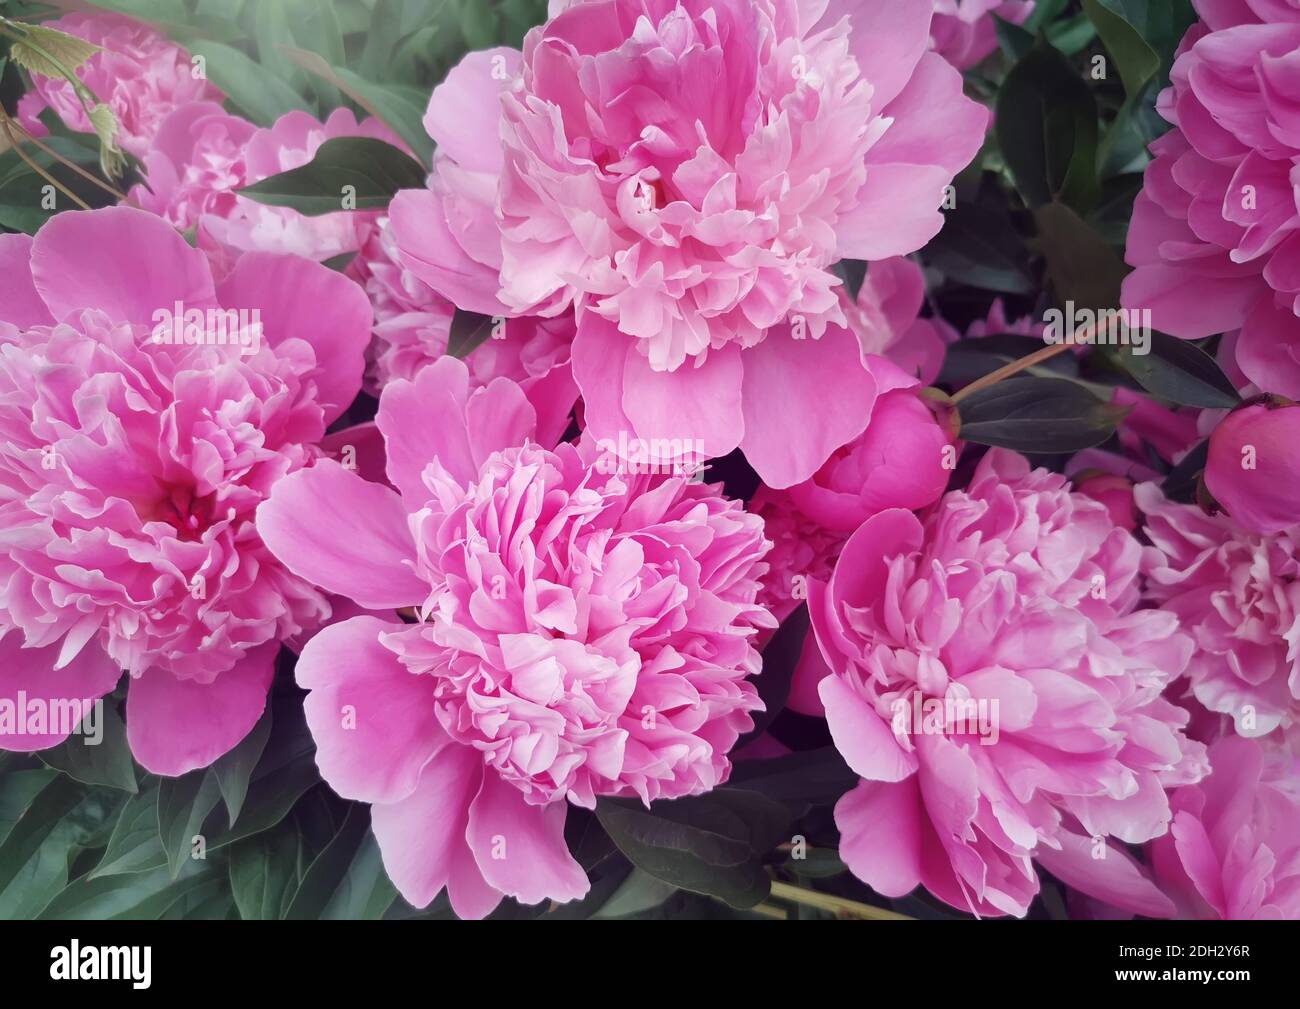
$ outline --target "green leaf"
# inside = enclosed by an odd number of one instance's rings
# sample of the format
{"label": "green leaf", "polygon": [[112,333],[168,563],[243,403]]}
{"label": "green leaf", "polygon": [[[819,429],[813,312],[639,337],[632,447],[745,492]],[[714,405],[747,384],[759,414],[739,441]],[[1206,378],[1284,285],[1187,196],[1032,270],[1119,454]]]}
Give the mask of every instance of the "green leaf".
{"label": "green leaf", "polygon": [[292,62],[320,78],[331,83],[355,102],[364,112],[389,126],[422,162],[422,167],[429,164],[433,150],[433,142],[423,126],[423,107],[410,100],[396,90],[367,80],[345,67],[336,65],[332,66],[317,53],[283,46],[281,48]]}
{"label": "green leaf", "polygon": [[[1013,334],[993,334],[988,336],[960,340],[947,348],[938,381],[942,385],[960,386],[968,384],[1006,365],[1043,349],[1043,338]],[[1072,354],[1060,354],[1026,370],[1026,374],[1048,377],[1076,377],[1079,371],[1078,358]]]}
{"label": "green leaf", "polygon": [[1152,332],[1148,354],[1139,354],[1134,346],[1112,348],[1110,356],[1149,392],[1158,397],[1185,406],[1232,409],[1241,402],[1232,384],[1211,356],[1191,342],[1158,332]]}
{"label": "green leaf", "polygon": [[289,207],[309,217],[344,210],[345,197],[356,201],[346,209],[383,209],[401,188],[423,188],[425,176],[422,166],[398,148],[378,140],[362,137],[341,137],[324,141],[309,164],[269,177],[237,192],[267,205]]}
{"label": "green leaf", "polygon": [[1068,60],[1050,44],[1042,40],[1010,70],[997,95],[995,133],[1004,159],[1022,196],[1031,207],[1039,207],[1057,198],[1085,212],[1097,195],[1096,161],[1098,136],[1097,107],[1091,91]]}
{"label": "green leaf", "polygon": [[956,206],[946,212],[943,229],[926,249],[926,262],[942,272],[947,279],[985,290],[1011,294],[1028,294],[1035,290],[1036,285],[1030,271],[1027,253],[1007,210],[1004,197],[1000,193],[997,202],[958,199]]}
{"label": "green leaf", "polygon": [[594,919],[606,919],[633,916],[658,907],[679,890],[675,885],[665,882],[641,869],[634,867],[631,872],[602,906],[590,916]]}
{"label": "green leaf", "polygon": [[230,101],[241,109],[258,125],[269,126],[281,115],[292,110],[312,111],[305,99],[286,83],[239,50],[215,41],[197,39],[190,43],[191,53],[204,56],[207,78],[222,90]]}
{"label": "green leaf", "polygon": [[76,86],[79,82],[75,76],[75,71],[103,48],[79,37],[41,25],[23,24],[20,30],[23,34],[23,39],[13,41],[10,46],[10,57],[20,66],[32,73],[51,78],[67,79]]}
{"label": "green leaf", "polygon": [[241,918],[245,920],[274,920],[279,918],[286,896],[297,883],[297,869],[300,847],[297,830],[281,828],[268,831],[230,846],[228,867],[231,890]]}
{"label": "green leaf", "polygon": [[1111,436],[1129,409],[1101,399],[1082,385],[1066,379],[1015,376],[975,392],[960,402],[961,439],[975,443],[1006,448],[1030,454],[1051,454],[1075,452],[1101,443]]}
{"label": "green leaf", "polygon": [[[176,878],[185,862],[192,860],[194,838],[200,835],[204,822],[220,800],[220,790],[215,777],[204,768],[176,778],[163,778],[160,783],[158,798],[158,830],[172,876]],[[206,853],[206,838],[203,846]]]}
{"label": "green leaf", "polygon": [[315,859],[305,874],[284,915],[285,919],[351,918],[379,920],[398,895],[384,872],[378,846],[369,830],[370,815],[364,807],[353,804],[336,836]]}
{"label": "green leaf", "polygon": [[1072,301],[1077,308],[1098,311],[1119,309],[1121,287],[1127,268],[1117,251],[1071,208],[1059,202],[1053,202],[1037,209],[1035,216],[1052,286],[1059,304]]}
{"label": "green leaf", "polygon": [[753,714],[754,727],[740,737],[734,748],[738,749],[762,734],[785,707],[794,673],[800,659],[810,626],[807,606],[801,603],[782,624],[763,650],[761,674],[755,680],[759,696],[764,705],[764,710]]}
{"label": "green leaf", "polygon": [[92,878],[149,871],[168,865],[159,835],[158,786],[154,784],[139,794],[131,797],[121,810],[105,851],[96,867],[88,874]]}
{"label": "green leaf", "polygon": [[102,785],[135,793],[138,789],[133,759],[126,738],[125,725],[114,704],[106,701],[99,706],[101,722],[99,742],[92,745],[88,736],[76,733],[57,746],[37,753],[39,757],[47,766],[57,769],[85,784]]}
{"label": "green leaf", "polygon": [[763,867],[762,857],[786,836],[791,822],[788,808],[755,792],[725,786],[701,796],[654,803],[648,810],[633,800],[600,799],[597,804],[597,817],[618,848],[640,869],[673,886],[722,899],[734,907],[751,907],[765,899],[770,890],[770,881]]}
{"label": "green leaf", "polygon": [[456,308],[450,329],[447,352],[450,356],[463,359],[492,336],[494,317],[471,312]]}
{"label": "green leaf", "polygon": [[251,776],[265,749],[272,727],[272,711],[269,705],[248,735],[232,749],[214,762],[212,769],[227,810],[229,823],[233,825],[237,822],[247,793]]}
{"label": "green leaf", "polygon": [[995,13],[990,13],[1001,51],[1012,61],[1021,60],[1035,45],[1035,34],[1020,25],[1006,20]]}
{"label": "green leaf", "polygon": [[[1160,55],[1144,37],[1136,22],[1145,23],[1147,9],[1152,7],[1151,0],[1083,0],[1083,10],[1092,22],[1115,63],[1128,95],[1139,95],[1160,69]],[[1163,4],[1170,0],[1159,0]]]}
{"label": "green leaf", "polygon": [[0,846],[4,842],[13,828],[42,791],[60,776],[52,770],[33,768],[29,769],[0,772]]}
{"label": "green leaf", "polygon": [[1187,503],[1196,502],[1198,486],[1208,460],[1208,438],[1189,451],[1174,467],[1166,477],[1162,485],[1163,493],[1171,500]]}
{"label": "green leaf", "polygon": [[770,799],[792,806],[798,811],[813,805],[831,806],[846,792],[855,787],[859,779],[832,745],[813,750],[800,751],[774,758],[739,761],[733,768],[728,785],[760,793]]}
{"label": "green leaf", "polygon": [[144,873],[95,877],[83,877],[73,882],[50,902],[39,915],[43,919],[80,920],[129,919],[157,920],[177,901],[214,878],[215,869],[194,862],[179,880],[174,880],[165,867]]}

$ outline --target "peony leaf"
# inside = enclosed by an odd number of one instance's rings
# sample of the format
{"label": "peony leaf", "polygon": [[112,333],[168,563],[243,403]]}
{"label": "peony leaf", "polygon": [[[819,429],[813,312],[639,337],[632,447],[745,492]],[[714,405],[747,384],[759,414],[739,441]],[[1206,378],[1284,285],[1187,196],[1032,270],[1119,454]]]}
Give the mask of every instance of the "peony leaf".
{"label": "peony leaf", "polygon": [[75,87],[81,83],[74,76],[75,72],[103,48],[76,36],[44,26],[25,24],[20,27],[24,37],[13,42],[10,48],[10,54],[15,63],[34,74],[51,78],[68,80]]}
{"label": "peony leaf", "polygon": [[341,137],[324,141],[309,164],[270,177],[238,191],[241,195],[265,204],[292,208],[308,217],[347,210],[383,209],[401,188],[423,188],[425,176],[423,167],[403,151],[379,140],[360,137]]}
{"label": "peony leaf", "polygon": [[1033,454],[1071,453],[1100,444],[1112,435],[1129,409],[1101,399],[1082,385],[1066,379],[1016,376],[973,393],[960,403],[961,438],[966,441]]}

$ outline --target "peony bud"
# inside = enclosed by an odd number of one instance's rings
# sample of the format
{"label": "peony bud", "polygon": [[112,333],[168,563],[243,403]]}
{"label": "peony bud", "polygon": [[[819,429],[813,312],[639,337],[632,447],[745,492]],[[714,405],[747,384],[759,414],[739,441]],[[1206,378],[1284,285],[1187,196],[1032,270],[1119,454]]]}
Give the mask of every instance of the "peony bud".
{"label": "peony bud", "polygon": [[1126,477],[1098,470],[1088,470],[1075,476],[1075,490],[1105,505],[1115,524],[1131,532],[1137,528],[1137,514],[1134,498],[1132,481]]}
{"label": "peony bud", "polygon": [[1246,529],[1265,535],[1276,533],[1300,522],[1300,412],[1292,401],[1269,397],[1232,411],[1210,435],[1205,484],[1219,505]]}
{"label": "peony bud", "polygon": [[872,515],[889,508],[922,509],[937,500],[946,488],[956,456],[951,440],[913,389],[894,389],[879,398],[865,433],[836,452],[811,479],[788,489],[791,500],[808,517],[828,529],[851,532]]}

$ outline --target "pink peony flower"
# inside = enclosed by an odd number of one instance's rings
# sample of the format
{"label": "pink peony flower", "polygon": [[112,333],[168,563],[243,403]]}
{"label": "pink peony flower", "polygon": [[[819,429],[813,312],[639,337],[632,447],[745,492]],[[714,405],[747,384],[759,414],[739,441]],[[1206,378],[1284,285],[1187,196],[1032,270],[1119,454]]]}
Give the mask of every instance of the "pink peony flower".
{"label": "pink peony flower", "polygon": [[305,646],[297,668],[322,775],[341,796],[373,803],[373,824],[389,875],[406,900],[423,907],[446,886],[452,906],[462,917],[482,917],[506,894],[526,903],[581,898],[589,884],[562,837],[568,802],[591,809],[597,796],[635,796],[645,801],[702,793],[727,780],[730,750],[761,704],[748,677],[760,668],[752,637],[774,621],[755,603],[767,548],[760,521],[711,487],[677,477],[613,472],[590,439],[549,449],[534,440],[536,414],[517,384],[503,378],[473,392],[465,363],[447,356],[383,390],[377,423],[385,438],[392,491],[325,460],[282,481],[258,511],[258,528],[274,553],[295,572],[368,608],[415,607],[416,622],[397,629],[368,616],[328,626]]}
{"label": "pink peony flower", "polygon": [[831,267],[840,258],[880,259],[913,252],[939,231],[944,188],[980,147],[989,114],[962,94],[961,78],[942,58],[927,51],[931,13],[926,4],[871,0],[802,6],[791,0],[602,0],[553,6],[553,18],[526,38],[523,53],[499,50],[469,55],[434,93],[424,122],[440,147],[429,190],[399,193],[391,208],[398,244],[409,267],[461,307],[496,314],[578,312],[573,366],[595,437],[702,442],[709,457],[741,448],[768,485],[783,488],[811,476],[833,450],[863,431],[875,390],[842,314]]}
{"label": "pink peony flower", "polygon": [[[349,274],[365,287],[374,311],[373,339],[369,355],[368,388],[377,396],[389,380],[414,378],[418,371],[447,353],[455,308],[401,264],[388,218],[382,218],[349,268]],[[575,328],[571,314],[553,318],[527,316],[501,320],[490,338],[465,357],[474,388],[489,385],[494,378],[507,377],[520,385],[538,413],[539,440],[554,444],[566,428],[579,392],[571,374],[570,349]]]}
{"label": "pink peony flower", "polygon": [[1170,832],[1152,843],[1152,864],[1157,881],[1176,903],[1179,917],[1197,919],[1258,919],[1295,920],[1300,917],[1300,762],[1293,747],[1228,736],[1212,744],[1208,750],[1213,772],[1200,784],[1177,789],[1171,799],[1174,815]]}
{"label": "pink peony flower", "polygon": [[1197,647],[1186,670],[1196,698],[1210,710],[1232,716],[1238,734],[1257,737],[1294,722],[1300,709],[1300,543],[1295,528],[1264,537],[1247,531],[1227,515],[1208,516],[1199,507],[1167,501],[1156,484],[1141,484],[1135,490],[1138,507],[1145,513],[1147,534],[1153,545],[1144,555],[1148,597],[1164,610],[1177,615],[1194,637]]}
{"label": "pink peony flower", "polygon": [[1189,340],[1240,329],[1232,344],[1236,367],[1264,391],[1300,397],[1300,215],[1293,187],[1300,175],[1300,119],[1295,102],[1295,77],[1300,61],[1300,9],[1289,3],[1196,1],[1201,18],[1186,34],[1171,74],[1172,86],[1160,95],[1159,110],[1176,128],[1152,144],[1153,159],[1134,208],[1126,259],[1137,269],[1124,281],[1123,306],[1151,309],[1155,328]]}
{"label": "pink peony flower", "polygon": [[1266,535],[1284,531],[1300,523],[1300,409],[1288,401],[1277,402],[1267,398],[1234,410],[1216,426],[1210,436],[1204,478],[1206,487],[1217,502],[1245,529]]}
{"label": "pink peony flower", "polygon": [[1101,470],[1084,470],[1074,475],[1075,488],[1078,492],[1097,501],[1106,507],[1114,524],[1130,532],[1136,531],[1138,521],[1133,482],[1128,476]]}
{"label": "pink peony flower", "polygon": [[991,55],[998,45],[993,15],[1014,24],[1022,24],[1034,10],[1033,0],[934,0],[935,15],[931,30],[931,47],[961,71],[975,66]]}
{"label": "pink peony flower", "polygon": [[134,186],[128,195],[130,202],[164,218],[181,230],[196,229],[198,245],[208,253],[218,273],[225,274],[242,252],[255,251],[293,254],[320,261],[358,250],[375,230],[380,211],[342,211],[309,218],[289,208],[269,206],[236,194],[239,189],[310,162],[323,142],[338,137],[368,137],[403,146],[385,125],[371,118],[358,122],[349,109],[335,109],[323,124],[301,110],[283,114],[271,127],[259,129],[211,102],[196,102],[178,108],[167,117],[142,160],[149,185]]}
{"label": "pink peony flower", "polygon": [[[142,159],[166,117],[177,107],[193,101],[221,101],[224,95],[207,81],[183,49],[146,24],[118,15],[98,12],[91,14],[74,13],[43,23],[45,27],[77,36],[102,48],[74,72],[114,114],[120,127],[116,140],[124,150]],[[33,88],[20,99],[17,111],[22,126],[35,136],[44,137],[48,132],[38,117],[45,108],[52,109],[71,130],[87,133],[95,132],[71,85],[63,80],[33,74]]]}
{"label": "pink peony flower", "polygon": [[[112,690],[124,668],[132,678],[127,700],[128,738],[137,760],[154,773],[176,775],[208,764],[243,738],[262,712],[280,640],[316,626],[331,614],[324,595],[276,561],[255,532],[253,512],[277,480],[314,460],[327,424],[340,415],[359,389],[369,312],[361,291],[340,275],[297,258],[249,253],[225,282],[215,288],[205,260],[158,217],[124,207],[56,215],[35,237],[0,235],[0,273],[7,283],[0,321],[0,697],[14,704],[20,696],[91,701]],[[28,750],[54,745],[68,733],[0,734],[0,748]],[[190,329],[176,333],[167,323],[178,308]]]}
{"label": "pink peony flower", "polygon": [[807,585],[811,579],[828,580],[847,537],[846,533],[829,530],[806,516],[795,506],[786,492],[761,486],[749,503],[749,510],[763,519],[766,537],[774,544],[767,557],[768,567],[758,599],[761,606],[773,614],[778,622],[783,622],[807,597]]}
{"label": "pink peony flower", "polygon": [[1183,735],[1189,715],[1160,696],[1183,670],[1193,646],[1171,613],[1137,608],[1140,545],[1113,522],[1104,506],[1069,490],[1067,480],[998,449],[983,458],[968,490],[948,493],[923,525],[911,512],[888,510],[871,518],[849,538],[829,583],[810,586],[809,607],[817,642],[830,671],[818,688],[835,743],[862,781],[835,806],[841,857],[857,876],[886,896],[901,896],[920,885],[951,905],[977,914],[1024,914],[1038,889],[1034,858],[1069,885],[1140,913],[1165,915],[1171,907],[1117,844],[1107,843],[1105,860],[1091,857],[1095,837],[1137,844],[1163,833],[1171,817],[1166,788],[1196,781],[1204,774],[1203,747]]}

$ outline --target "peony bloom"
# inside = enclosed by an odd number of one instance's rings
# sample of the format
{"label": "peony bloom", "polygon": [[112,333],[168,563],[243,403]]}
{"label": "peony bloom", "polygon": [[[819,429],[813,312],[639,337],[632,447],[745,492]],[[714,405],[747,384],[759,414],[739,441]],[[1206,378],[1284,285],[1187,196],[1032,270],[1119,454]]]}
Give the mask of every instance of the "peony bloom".
{"label": "peony bloom", "polygon": [[988,112],[963,95],[960,75],[928,47],[931,12],[926,4],[878,0],[805,6],[790,0],[598,0],[581,4],[553,3],[551,21],[528,34],[522,51],[470,53],[433,94],[424,123],[440,148],[428,190],[399,193],[391,209],[398,246],[410,268],[460,307],[495,314],[558,314],[573,306],[579,323],[572,356],[590,427],[597,438],[702,442],[708,457],[741,448],[768,485],[783,488],[811,476],[832,451],[864,430],[876,392],[855,340],[846,329],[832,266],[840,258],[880,259],[912,252],[938,233],[945,187],[979,150]]}
{"label": "peony bloom", "polygon": [[1207,516],[1199,507],[1167,501],[1156,484],[1141,484],[1135,491],[1138,507],[1145,513],[1147,534],[1153,545],[1144,556],[1148,597],[1163,609],[1178,616],[1197,642],[1187,670],[1195,697],[1210,710],[1232,716],[1238,734],[1257,737],[1294,722],[1300,711],[1300,667],[1296,661],[1300,646],[1300,539],[1295,528],[1264,537],[1247,531],[1227,515]]}
{"label": "peony bloom", "polygon": [[[366,289],[374,311],[373,339],[370,350],[367,386],[377,396],[389,381],[414,378],[418,371],[447,353],[455,308],[402,265],[387,218],[382,218],[347,271]],[[466,357],[473,387],[485,386],[498,377],[508,378],[520,385],[538,413],[539,440],[554,444],[566,428],[579,392],[571,374],[570,351],[574,330],[571,314],[550,319],[533,316],[502,319],[490,338]]]}
{"label": "peony bloom", "polygon": [[1129,231],[1127,261],[1136,268],[1123,284],[1124,307],[1151,309],[1155,328],[1189,340],[1240,329],[1234,342],[1235,366],[1264,391],[1300,398],[1300,216],[1293,185],[1300,176],[1300,117],[1295,100],[1295,72],[1300,63],[1300,9],[1291,3],[1195,1],[1202,20],[1186,34],[1171,73],[1172,86],[1160,96],[1158,109],[1176,128],[1156,141]]}
{"label": "peony bloom", "polygon": [[[206,261],[163,221],[136,209],[122,207],[57,215],[35,236],[0,235],[0,271],[6,285],[0,318],[0,697],[93,700],[114,689],[123,668],[132,677],[127,699],[128,738],[135,756],[150,771],[174,776],[208,764],[242,739],[262,712],[280,641],[318,625],[331,611],[321,592],[277,562],[255,532],[253,512],[277,481],[320,455],[317,443],[359,390],[369,313],[363,294],[343,276],[297,258],[251,253],[215,288]],[[56,744],[67,732],[0,737],[3,749],[37,749]],[[177,308],[187,329],[177,333],[166,323]]]}
{"label": "peony bloom", "polygon": [[934,0],[935,15],[931,30],[931,44],[936,51],[961,71],[975,66],[991,55],[998,45],[993,15],[1014,24],[1022,24],[1034,10],[1033,0]]}
{"label": "peony bloom", "polygon": [[1266,535],[1281,532],[1300,523],[1300,411],[1294,403],[1266,400],[1241,407],[1228,414],[1214,429],[1210,436],[1204,477],[1206,486],[1217,502],[1245,529]]}
{"label": "peony bloom", "polygon": [[1239,920],[1248,919],[1297,920],[1300,916],[1300,764],[1293,747],[1229,736],[1212,743],[1208,752],[1213,772],[1200,784],[1177,789],[1170,799],[1175,814],[1169,833],[1151,843],[1152,863],[1157,882],[1174,901],[1182,918]]}
{"label": "peony bloom", "polygon": [[[193,101],[221,101],[223,96],[192,62],[188,53],[150,26],[126,17],[108,13],[72,14],[45,22],[41,26],[74,35],[102,48],[74,72],[115,115],[120,128],[116,140],[125,151],[143,159],[166,116],[177,107]],[[33,88],[20,99],[17,112],[21,125],[36,137],[44,137],[48,132],[38,118],[44,109],[52,109],[71,130],[87,133],[95,132],[71,85],[64,80],[34,75]]]}
{"label": "peony bloom", "polygon": [[835,744],[862,781],[835,806],[841,857],[857,876],[886,896],[902,896],[920,884],[950,905],[979,914],[1025,914],[1039,886],[1031,861],[1037,859],[1069,885],[1143,914],[1167,914],[1170,906],[1117,844],[1108,843],[1105,860],[1091,857],[1095,837],[1138,844],[1165,832],[1171,816],[1166,788],[1196,781],[1204,774],[1203,747],[1184,737],[1188,714],[1160,696],[1186,665],[1193,646],[1171,613],[1137,608],[1140,547],[1135,537],[1114,524],[1104,506],[1070,490],[1066,480],[1003,450],[986,454],[967,490],[947,493],[924,524],[908,511],[885,511],[868,520],[847,542],[829,582],[810,586],[809,607],[817,642],[830,671],[818,687]]}
{"label": "peony bloom", "polygon": [[487,915],[505,894],[527,903],[575,900],[589,889],[585,874],[567,850],[563,834],[567,803],[592,808],[598,796],[635,796],[644,801],[702,793],[727,780],[728,753],[761,704],[748,677],[760,669],[752,637],[774,621],[755,602],[767,550],[760,521],[711,487],[678,477],[620,473],[590,440],[549,449],[534,440],[536,414],[517,384],[502,378],[473,391],[465,363],[444,356],[409,381],[395,379],[382,392],[377,423],[386,440],[390,490],[325,460],[280,482],[258,513],[258,528],[274,553],[296,573],[367,608],[413,607],[416,622],[399,627],[366,616],[331,625],[305,645],[297,669],[322,774],[341,796],[373,803],[373,825],[389,875],[406,900],[423,907],[445,886],[452,906],[463,918]]}
{"label": "peony bloom", "polygon": [[256,251],[295,254],[318,262],[358,250],[374,230],[380,211],[342,211],[309,218],[289,208],[269,206],[236,194],[239,189],[310,162],[323,142],[338,137],[368,137],[403,146],[385,125],[371,118],[358,122],[349,109],[335,109],[323,124],[303,111],[286,112],[271,127],[259,129],[212,102],[198,102],[179,107],[165,119],[142,161],[149,185],[135,185],[127,196],[131,203],[163,217],[180,230],[195,229],[198,246],[208,253],[218,273],[224,274],[243,251]]}

